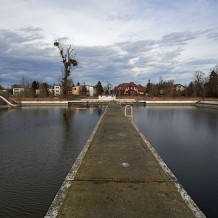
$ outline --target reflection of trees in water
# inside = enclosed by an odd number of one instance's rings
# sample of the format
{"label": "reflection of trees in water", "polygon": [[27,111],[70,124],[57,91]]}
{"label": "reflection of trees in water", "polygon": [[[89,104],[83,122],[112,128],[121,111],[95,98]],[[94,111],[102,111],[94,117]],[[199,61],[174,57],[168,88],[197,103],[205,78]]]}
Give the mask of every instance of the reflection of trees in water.
{"label": "reflection of trees in water", "polygon": [[99,118],[102,114],[103,110],[103,109],[99,107],[98,107],[97,111],[98,113]]}
{"label": "reflection of trees in water", "polygon": [[76,111],[69,108],[68,108],[61,110],[62,116],[62,147],[62,156],[67,159],[72,159],[75,155],[77,156],[76,152],[77,153],[80,146],[81,141],[78,141],[78,135],[79,133],[80,137],[86,138],[86,136],[87,132],[92,131],[93,125],[96,119],[96,116],[100,117],[102,114],[104,110],[105,109],[100,107],[98,108],[93,108],[93,111],[85,110],[84,109],[80,110],[76,110]]}
{"label": "reflection of trees in water", "polygon": [[69,133],[71,128],[72,128],[71,124],[72,122],[72,118],[73,114],[71,110],[67,109],[64,109],[63,112],[63,122],[66,134],[67,133]]}
{"label": "reflection of trees in water", "polygon": [[71,156],[73,148],[73,124],[72,126],[74,114],[71,110],[70,111],[67,107],[65,110],[64,108],[62,112],[63,130],[63,135],[62,152],[62,156],[66,157],[64,158],[69,158]]}

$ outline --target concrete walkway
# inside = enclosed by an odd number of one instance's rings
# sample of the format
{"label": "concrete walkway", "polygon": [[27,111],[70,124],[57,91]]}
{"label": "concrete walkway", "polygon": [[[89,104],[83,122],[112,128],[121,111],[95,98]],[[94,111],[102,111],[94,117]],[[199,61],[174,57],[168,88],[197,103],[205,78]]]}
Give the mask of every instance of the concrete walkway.
{"label": "concrete walkway", "polygon": [[[73,179],[68,176],[67,186],[63,199],[57,199],[60,208],[57,217],[96,218],[128,218],[137,217],[144,218],[148,217],[156,218],[160,217],[173,218],[179,217],[183,218],[196,217],[205,217],[193,202],[185,202],[178,189],[179,184],[174,176],[165,172],[143,139],[128,118],[124,117],[124,113],[121,107],[114,102],[110,103],[97,130],[85,156]],[[52,206],[46,217],[56,217],[52,211]],[[186,201],[190,198],[183,193]],[[186,205],[191,205],[191,208]]]}

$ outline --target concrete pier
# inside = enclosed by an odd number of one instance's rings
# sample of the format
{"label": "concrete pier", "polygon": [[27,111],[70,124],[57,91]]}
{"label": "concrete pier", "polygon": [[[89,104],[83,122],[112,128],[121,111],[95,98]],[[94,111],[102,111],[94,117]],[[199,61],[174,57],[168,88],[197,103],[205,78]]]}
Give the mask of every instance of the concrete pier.
{"label": "concrete pier", "polygon": [[124,117],[124,112],[120,105],[114,102],[110,102],[103,117],[96,130],[89,140],[82,153],[64,182],[60,190],[46,215],[46,218],[50,217],[103,218],[101,217],[118,218],[138,217],[142,218],[175,217],[181,218],[198,217],[205,217],[204,215],[188,195],[158,155],[153,148],[139,132],[129,118]]}

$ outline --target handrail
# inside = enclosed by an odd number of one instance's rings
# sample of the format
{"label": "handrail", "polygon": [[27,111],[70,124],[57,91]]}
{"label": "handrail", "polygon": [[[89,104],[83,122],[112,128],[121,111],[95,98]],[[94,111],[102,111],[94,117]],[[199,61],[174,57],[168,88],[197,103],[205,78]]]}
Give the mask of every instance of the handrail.
{"label": "handrail", "polygon": [[[133,107],[129,105],[126,105],[125,108],[125,117],[128,117],[132,119],[133,121]],[[130,115],[127,114],[127,108],[130,108]]]}
{"label": "handrail", "polygon": [[7,100],[7,99],[2,96],[0,96],[0,98],[8,104],[8,106],[13,107],[17,107],[18,105],[13,104]]}

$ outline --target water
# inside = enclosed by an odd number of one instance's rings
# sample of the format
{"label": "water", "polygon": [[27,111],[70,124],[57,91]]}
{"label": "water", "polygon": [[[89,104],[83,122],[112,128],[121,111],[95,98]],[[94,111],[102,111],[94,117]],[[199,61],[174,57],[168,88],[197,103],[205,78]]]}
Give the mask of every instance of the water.
{"label": "water", "polygon": [[39,108],[25,108],[13,110],[0,110],[0,217],[29,217],[44,217],[49,207],[61,185],[70,169],[94,128],[104,109],[85,109],[77,110],[64,107],[41,107]]}
{"label": "water", "polygon": [[217,208],[218,202],[218,110],[192,107],[177,106],[171,107],[166,106],[158,107],[146,106],[148,107],[136,107],[134,121],[142,132],[151,143],[188,193],[207,217],[213,218],[218,217],[218,212]]}

